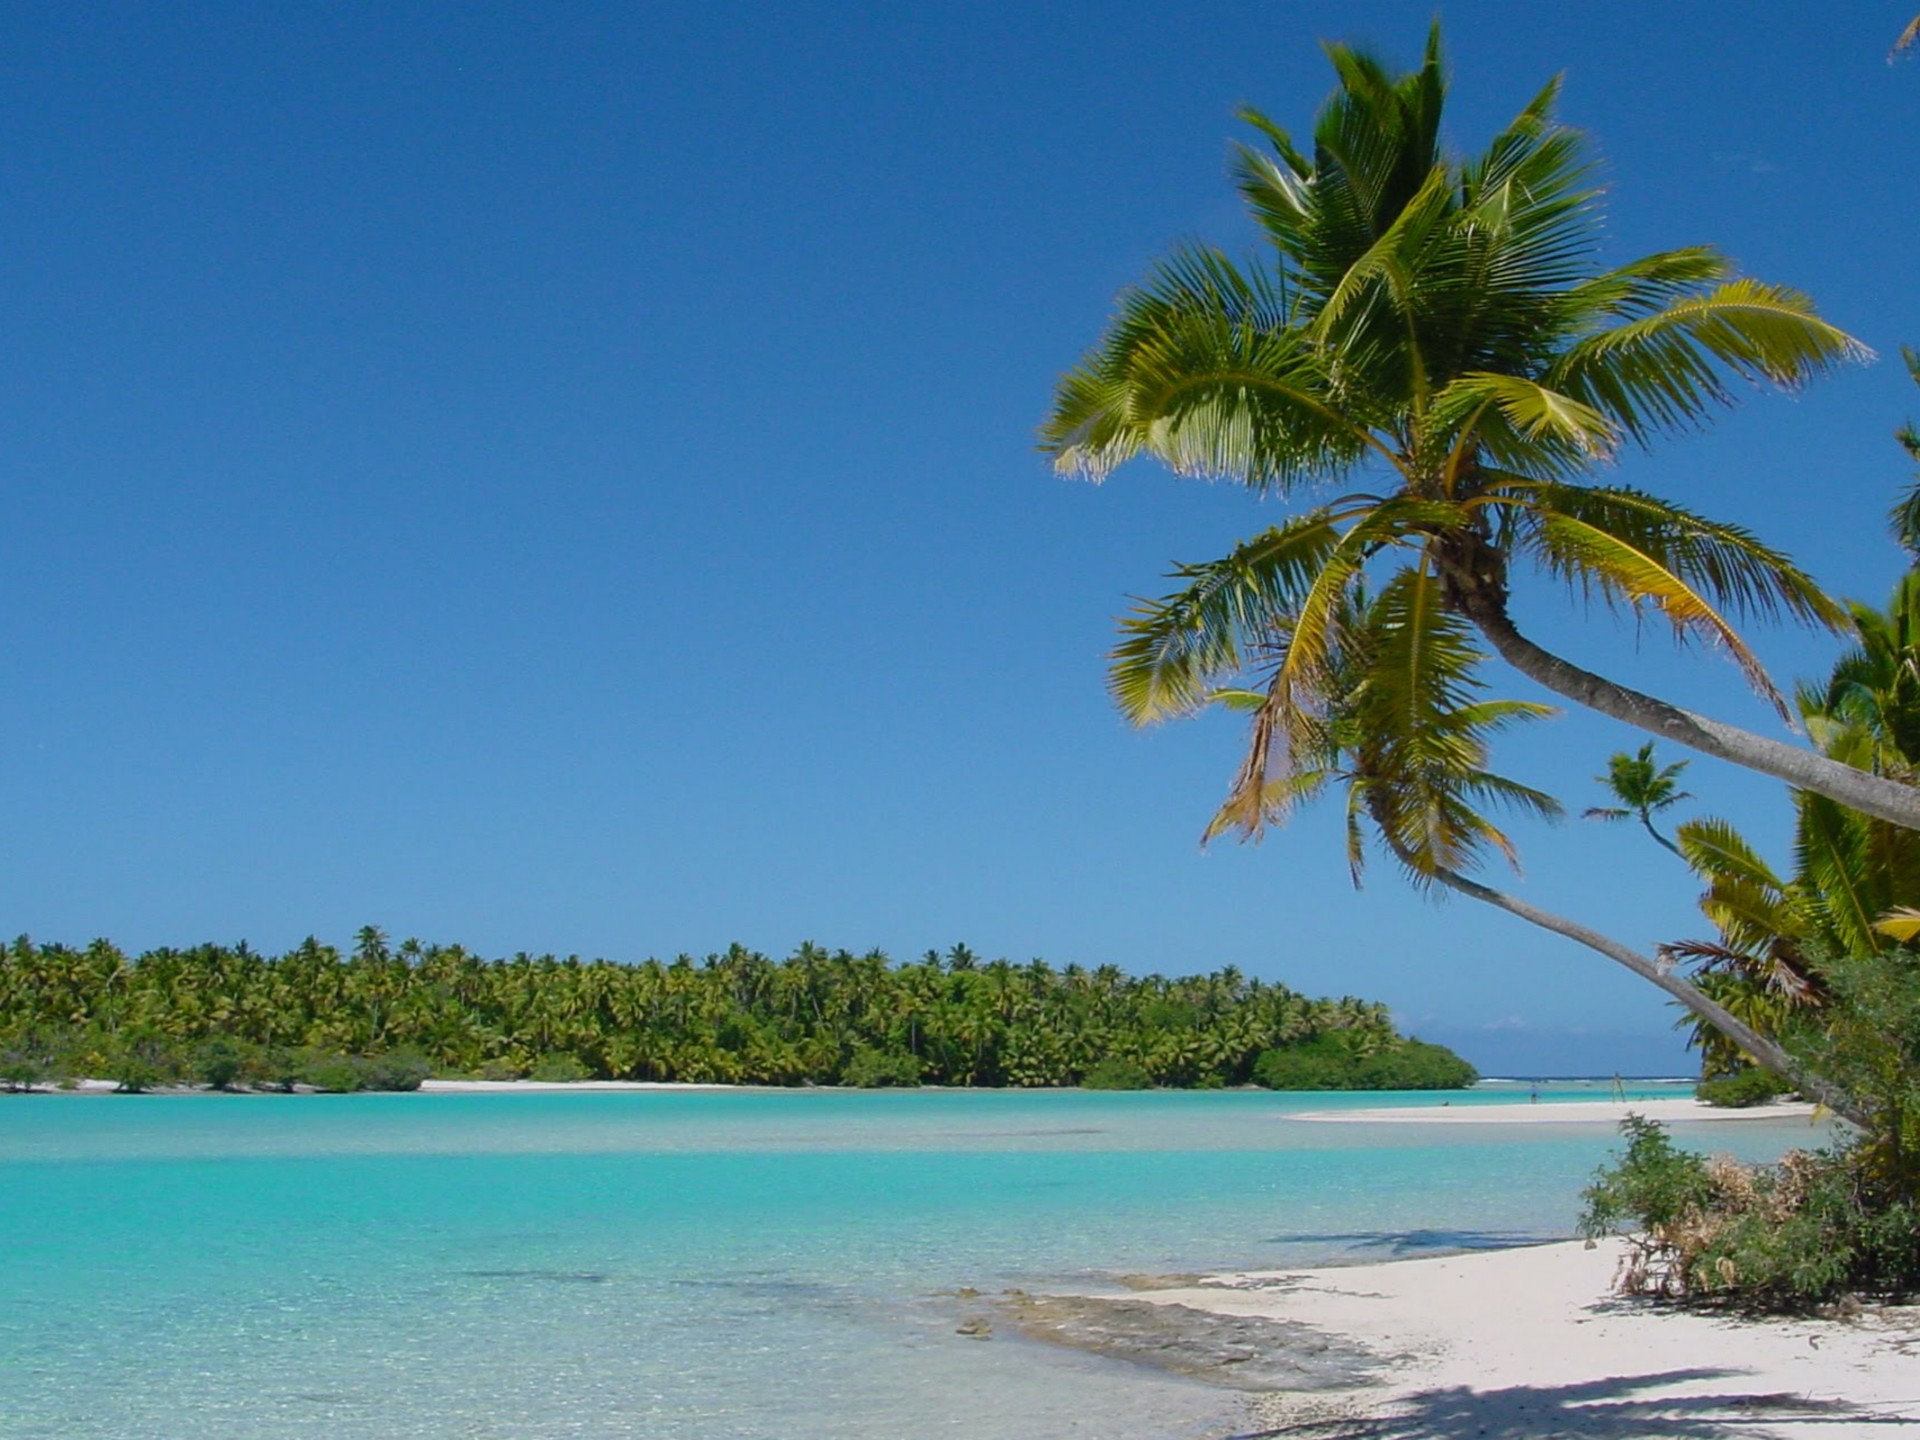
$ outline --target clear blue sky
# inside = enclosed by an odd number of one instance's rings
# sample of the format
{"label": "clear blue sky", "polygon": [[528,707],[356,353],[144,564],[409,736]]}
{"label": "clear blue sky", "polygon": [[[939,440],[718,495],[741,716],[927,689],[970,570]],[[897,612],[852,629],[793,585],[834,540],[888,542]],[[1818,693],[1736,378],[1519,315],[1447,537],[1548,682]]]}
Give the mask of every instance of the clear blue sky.
{"label": "clear blue sky", "polygon": [[[1053,379],[1097,333],[1114,293],[1177,238],[1249,242],[1223,173],[1240,101],[1302,130],[1331,83],[1316,38],[1363,39],[1411,62],[1432,4],[564,4],[18,4],[0,9],[1,488],[7,552],[0,606],[0,927],[78,943],[103,934],[131,947],[243,938],[268,949],[377,922],[396,935],[631,959],[744,943],[782,955],[801,940],[908,955],[963,939],[984,953],[1186,973],[1227,963],[1316,992],[1366,994],[1495,1071],[1681,1067],[1669,1012],[1642,984],[1502,916],[1416,900],[1383,865],[1363,894],[1349,889],[1330,814],[1250,848],[1196,843],[1237,755],[1230,722],[1128,732],[1103,699],[1101,659],[1125,596],[1277,519],[1280,507],[1136,465],[1100,488],[1053,479],[1032,447]],[[1716,242],[1759,276],[1798,285],[1887,358],[1791,399],[1758,396],[1710,433],[1625,464],[1623,475],[1783,542],[1836,591],[1880,599],[1900,567],[1879,518],[1908,472],[1889,435],[1920,403],[1893,356],[1920,336],[1914,265],[1920,66],[1882,63],[1913,4],[1482,3],[1442,6],[1455,74],[1452,133],[1474,146],[1555,71],[1607,167],[1613,254]],[[1703,932],[1686,876],[1632,833],[1579,823],[1524,833],[1528,895],[1643,944]],[[1729,718],[1768,725],[1732,669],[1537,592],[1520,597],[1528,624],[1571,653]],[[1633,734],[1572,716],[1513,744],[1502,765],[1584,807],[1601,799],[1589,779]],[[1786,805],[1772,788],[1701,760],[1688,787],[1781,852]],[[1785,677],[1822,667],[1826,642],[1761,635]]]}

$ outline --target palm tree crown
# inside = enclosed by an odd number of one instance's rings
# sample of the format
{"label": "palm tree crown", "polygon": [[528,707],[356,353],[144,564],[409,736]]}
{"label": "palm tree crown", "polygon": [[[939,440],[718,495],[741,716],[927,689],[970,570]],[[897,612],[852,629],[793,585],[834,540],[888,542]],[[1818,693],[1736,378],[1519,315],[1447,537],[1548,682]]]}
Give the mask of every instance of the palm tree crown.
{"label": "palm tree crown", "polygon": [[1653,825],[1653,817],[1692,797],[1679,789],[1679,777],[1689,762],[1682,761],[1663,767],[1654,764],[1654,742],[1649,742],[1633,753],[1616,753],[1610,757],[1607,775],[1596,778],[1609,789],[1620,804],[1613,807],[1591,807],[1585,811],[1586,818],[1614,821],[1637,819],[1655,840],[1674,854],[1681,855],[1679,848]]}
{"label": "palm tree crown", "polygon": [[1152,455],[1182,474],[1231,478],[1265,493],[1366,476],[1381,483],[1316,504],[1211,562],[1178,567],[1179,591],[1135,608],[1112,659],[1111,692],[1139,724],[1195,712],[1223,685],[1259,681],[1250,751],[1224,812],[1249,832],[1264,822],[1262,786],[1287,772],[1327,703],[1347,592],[1391,563],[1415,579],[1425,624],[1447,612],[1470,620],[1504,657],[1561,694],[1697,747],[1920,825],[1920,795],[1801,749],[1705,720],[1572,667],[1520,636],[1508,614],[1508,564],[1521,558],[1578,592],[1667,620],[1681,637],[1721,647],[1784,716],[1788,709],[1728,617],[1780,615],[1839,629],[1849,617],[1785,556],[1744,531],[1630,487],[1593,483],[1593,472],[1623,447],[1701,423],[1743,380],[1788,388],[1865,351],[1792,290],[1736,275],[1725,257],[1706,247],[1662,252],[1607,270],[1594,264],[1599,209],[1579,136],[1552,119],[1559,82],[1550,83],[1477,157],[1453,159],[1441,147],[1445,87],[1437,27],[1418,70],[1399,76],[1348,46],[1327,47],[1340,84],[1317,118],[1310,155],[1264,115],[1241,112],[1265,143],[1237,147],[1233,174],[1269,248],[1265,265],[1240,265],[1212,247],[1179,249],[1122,298],[1103,338],[1060,383],[1041,441],[1062,471],[1099,479],[1130,457]]}

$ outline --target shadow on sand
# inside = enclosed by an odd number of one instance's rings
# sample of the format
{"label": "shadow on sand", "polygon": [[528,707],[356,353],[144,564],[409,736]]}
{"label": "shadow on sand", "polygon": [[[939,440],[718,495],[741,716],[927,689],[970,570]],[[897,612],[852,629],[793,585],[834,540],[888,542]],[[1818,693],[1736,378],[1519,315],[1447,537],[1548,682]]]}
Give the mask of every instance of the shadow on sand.
{"label": "shadow on sand", "polygon": [[1232,1440],[1470,1440],[1691,1440],[1752,1440],[1785,1434],[1858,1436],[1883,1427],[1890,1436],[1903,1427],[1920,1434],[1920,1421],[1838,1401],[1823,1401],[1789,1393],[1757,1394],[1729,1388],[1715,1393],[1677,1396],[1644,1396],[1639,1392],[1689,1382],[1729,1379],[1745,1372],[1716,1369],[1687,1369],[1558,1386],[1513,1386],[1485,1391],[1456,1386],[1407,1396],[1392,1416],[1322,1416],[1237,1436]]}

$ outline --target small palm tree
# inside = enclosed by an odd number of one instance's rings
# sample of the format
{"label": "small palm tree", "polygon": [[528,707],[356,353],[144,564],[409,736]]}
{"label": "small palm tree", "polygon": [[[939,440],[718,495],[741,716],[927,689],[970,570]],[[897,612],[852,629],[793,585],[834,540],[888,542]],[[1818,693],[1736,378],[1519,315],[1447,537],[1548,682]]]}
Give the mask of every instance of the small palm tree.
{"label": "small palm tree", "polygon": [[1500,656],[1552,691],[1655,734],[1920,829],[1920,789],[1686,711],[1579,668],[1528,639],[1510,613],[1509,570],[1524,561],[1579,593],[1668,620],[1678,636],[1722,648],[1785,717],[1788,708],[1727,616],[1784,616],[1843,630],[1849,616],[1783,555],[1750,534],[1634,488],[1594,483],[1594,473],[1623,446],[1699,425],[1745,381],[1790,388],[1865,351],[1793,290],[1736,275],[1726,257],[1706,247],[1660,252],[1608,270],[1596,266],[1598,204],[1579,136],[1552,119],[1559,83],[1550,83],[1478,157],[1450,159],[1439,138],[1445,91],[1437,27],[1419,69],[1400,76],[1344,45],[1327,47],[1340,84],[1317,118],[1310,155],[1264,115],[1241,112],[1266,143],[1239,148],[1235,177],[1271,251],[1267,266],[1243,267],[1211,247],[1179,250],[1122,300],[1102,339],[1060,383],[1041,441],[1061,470],[1098,479],[1135,455],[1151,455],[1182,474],[1231,478],[1266,494],[1371,474],[1374,480],[1238,545],[1222,560],[1178,567],[1179,591],[1136,608],[1114,653],[1109,685],[1122,709],[1139,724],[1195,712],[1226,677],[1260,667],[1264,689],[1238,791],[1238,824],[1258,826],[1257,790],[1269,774],[1284,775],[1324,696],[1342,593],[1392,564],[1421,570],[1449,612],[1469,619]]}
{"label": "small palm tree", "polygon": [[1638,819],[1653,839],[1677,857],[1685,858],[1676,844],[1653,825],[1653,816],[1694,797],[1679,789],[1678,781],[1689,762],[1681,761],[1661,768],[1654,763],[1654,742],[1649,742],[1634,753],[1618,752],[1609,758],[1608,774],[1595,778],[1608,788],[1620,803],[1614,807],[1589,807],[1584,813],[1585,818],[1611,822]]}

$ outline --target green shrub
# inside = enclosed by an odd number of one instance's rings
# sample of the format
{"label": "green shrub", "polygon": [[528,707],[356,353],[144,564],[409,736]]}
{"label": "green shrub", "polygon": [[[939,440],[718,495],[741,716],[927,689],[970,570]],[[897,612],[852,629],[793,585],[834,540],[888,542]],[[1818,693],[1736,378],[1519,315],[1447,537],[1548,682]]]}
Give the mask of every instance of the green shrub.
{"label": "green shrub", "polygon": [[1270,1089],[1286,1091],[1320,1091],[1350,1088],[1355,1066],[1353,1051],[1333,1033],[1325,1033],[1300,1042],[1263,1052],[1255,1062],[1253,1073],[1255,1082]]}
{"label": "green shrub", "polygon": [[291,1093],[304,1076],[304,1058],[300,1053],[281,1045],[266,1045],[254,1052],[244,1073],[251,1082],[269,1088]]}
{"label": "green shrub", "polygon": [[1750,1066],[1733,1073],[1701,1081],[1696,1088],[1696,1097],[1712,1106],[1727,1108],[1748,1108],[1768,1103],[1792,1092],[1792,1085],[1768,1071]]}
{"label": "green shrub", "polygon": [[327,1093],[352,1093],[363,1088],[364,1072],[361,1063],[352,1057],[335,1053],[314,1053],[302,1059],[298,1072],[299,1081],[319,1091]]}
{"label": "green shrub", "polygon": [[104,1059],[107,1078],[114,1079],[118,1093],[138,1094],[172,1082],[179,1078],[181,1068],[179,1059],[166,1037],[155,1031],[139,1028],[130,1028],[112,1039],[105,1049]]}
{"label": "green shrub", "polygon": [[867,1046],[856,1050],[843,1067],[841,1084],[861,1088],[918,1087],[922,1079],[921,1065],[916,1057],[904,1051],[887,1051]]}
{"label": "green shrub", "polygon": [[1270,1089],[1290,1091],[1367,1090],[1416,1090],[1464,1088],[1479,1079],[1474,1067],[1444,1047],[1414,1040],[1388,1042],[1367,1053],[1357,1036],[1337,1031],[1324,1033],[1302,1042],[1263,1052],[1254,1064],[1254,1081]]}
{"label": "green shrub", "polygon": [[525,1067],[505,1058],[496,1057],[486,1061],[479,1067],[478,1078],[485,1081],[496,1082],[514,1081],[523,1078],[527,1073]]}
{"label": "green shrub", "polygon": [[1475,1084],[1480,1077],[1475,1067],[1447,1048],[1414,1039],[1407,1039],[1362,1058],[1356,1068],[1356,1089],[1403,1090],[1462,1089]]}
{"label": "green shrub", "polygon": [[1627,1293],[1728,1304],[1752,1310],[1794,1311],[1853,1292],[1900,1298],[1920,1288],[1920,1210],[1911,1191],[1878,1178],[1872,1150],[1859,1143],[1831,1150],[1790,1152],[1775,1166],[1746,1166],[1725,1158],[1708,1159],[1675,1148],[1661,1125],[1631,1115],[1621,1128],[1628,1141],[1625,1153],[1599,1172],[1584,1194],[1588,1204],[1579,1229],[1589,1238],[1624,1232],[1630,1245],[1619,1287]]}
{"label": "green shrub", "polygon": [[24,1027],[0,1039],[0,1087],[10,1092],[29,1091],[40,1085],[61,1079],[60,1047],[53,1037],[33,1027]]}
{"label": "green shrub", "polygon": [[583,1081],[590,1078],[590,1072],[577,1056],[570,1053],[560,1053],[542,1058],[532,1068],[529,1078],[541,1083],[569,1083]]}
{"label": "green shrub", "polygon": [[357,1061],[361,1076],[360,1089],[372,1091],[416,1092],[432,1072],[431,1065],[423,1055],[414,1050],[397,1050]]}
{"label": "green shrub", "polygon": [[1085,1072],[1081,1081],[1082,1088],[1097,1090],[1139,1090],[1153,1088],[1152,1075],[1138,1062],[1118,1056],[1109,1056],[1098,1061]]}
{"label": "green shrub", "polygon": [[196,1079],[216,1090],[229,1090],[241,1077],[246,1067],[247,1057],[239,1045],[224,1037],[216,1037],[203,1043],[195,1053],[192,1065],[192,1073]]}

